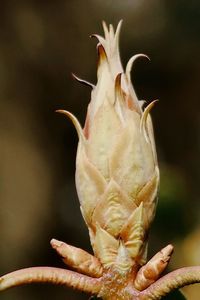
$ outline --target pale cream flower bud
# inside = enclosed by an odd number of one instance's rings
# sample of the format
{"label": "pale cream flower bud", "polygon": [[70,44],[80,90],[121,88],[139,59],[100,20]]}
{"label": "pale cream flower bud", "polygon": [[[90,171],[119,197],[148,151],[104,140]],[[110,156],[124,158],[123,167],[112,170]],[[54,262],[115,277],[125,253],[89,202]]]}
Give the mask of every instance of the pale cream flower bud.
{"label": "pale cream flower bud", "polygon": [[[115,33],[111,24],[109,28],[103,23],[105,38],[95,35],[98,40],[98,59],[97,84],[93,88],[84,129],[83,130],[74,116],[69,113],[65,112],[72,120],[79,134],[79,142],[76,166],[76,185],[80,202],[82,214],[89,229],[91,242],[96,255],[105,267],[115,266],[120,269],[129,268],[135,262],[142,265],[146,258],[146,243],[149,227],[154,216],[159,177],[152,124],[149,112],[155,102],[150,103],[143,112],[142,107],[143,102],[138,100],[132,85],[130,73],[133,62],[140,56],[146,56],[141,54],[133,56],[129,61],[124,72],[120,59],[118,43],[121,24],[120,22]],[[119,255],[123,256],[120,262]]]}
{"label": "pale cream flower bud", "polygon": [[60,284],[86,292],[106,300],[129,300],[136,299],[144,300],[151,299],[158,300],[175,289],[190,284],[200,282],[200,266],[195,266],[178,269],[160,278],[161,274],[167,266],[173,251],[173,245],[168,245],[155,255],[144,265],[146,259],[148,232],[155,213],[157,192],[159,183],[159,171],[157,163],[152,124],[149,113],[155,102],[150,103],[143,111],[142,106],[143,102],[138,100],[131,83],[130,74],[132,65],[136,58],[146,55],[139,54],[134,56],[130,59],[124,72],[120,61],[118,45],[119,34],[121,26],[120,22],[115,33],[112,25],[108,27],[103,23],[105,38],[95,35],[99,42],[97,46],[99,59],[97,75],[98,79],[96,87],[74,76],[77,80],[92,86],[92,93],[84,129],[82,129],[78,121],[71,113],[62,110],[58,111],[65,114],[73,121],[79,136],[79,142],[76,167],[76,182],[82,213],[88,227],[92,246],[94,250],[94,256],[83,250],[69,245],[56,239],[51,239],[51,244],[67,265],[76,270],[76,272],[60,268],[44,267],[34,267],[18,270],[0,277],[0,291],[19,285],[35,282],[49,282],[55,284]]}

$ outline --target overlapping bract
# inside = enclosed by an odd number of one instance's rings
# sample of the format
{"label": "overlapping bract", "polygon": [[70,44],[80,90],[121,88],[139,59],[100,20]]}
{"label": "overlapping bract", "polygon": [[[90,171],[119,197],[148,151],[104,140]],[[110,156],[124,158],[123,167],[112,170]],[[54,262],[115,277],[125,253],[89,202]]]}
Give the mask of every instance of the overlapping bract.
{"label": "overlapping bract", "polygon": [[70,118],[75,126],[79,136],[79,143],[77,157],[76,180],[82,213],[88,227],[94,252],[94,256],[85,251],[55,239],[51,239],[51,245],[62,258],[64,262],[77,272],[51,267],[34,267],[15,271],[0,277],[0,291],[16,286],[35,282],[60,284],[101,297],[104,300],[158,300],[175,289],[188,284],[200,282],[200,266],[179,269],[159,278],[168,264],[173,251],[173,245],[168,245],[156,254],[145,264],[146,256],[148,231],[155,212],[156,200],[159,178],[151,119],[149,113],[155,102],[151,102],[143,112],[142,107],[143,101],[138,101],[130,80],[130,73],[132,65],[135,59],[143,55],[136,55],[130,59],[124,72],[120,61],[118,43],[121,21],[115,33],[111,24],[109,28],[103,23],[105,38],[95,35],[99,42],[97,46],[99,58],[98,69],[98,82],[95,86],[73,75],[79,81],[91,86],[93,90],[84,129],[82,129],[77,119],[69,111],[59,110]]}
{"label": "overlapping bract", "polygon": [[104,266],[109,267],[116,263],[123,247],[126,254],[124,259],[129,261],[128,269],[136,262],[142,265],[146,258],[146,241],[149,227],[154,216],[159,177],[151,118],[148,113],[154,103],[150,103],[143,112],[142,107],[143,102],[138,100],[132,85],[130,73],[132,65],[135,59],[143,54],[134,56],[128,62],[125,73],[121,64],[118,45],[121,23],[120,21],[115,34],[111,24],[109,28],[103,23],[105,38],[95,35],[98,40],[98,61],[97,84],[93,88],[84,129],[80,132],[80,126],[75,124],[79,132],[79,142],[76,166],[76,185],[81,206],[81,211],[89,229],[92,246],[96,255]]}

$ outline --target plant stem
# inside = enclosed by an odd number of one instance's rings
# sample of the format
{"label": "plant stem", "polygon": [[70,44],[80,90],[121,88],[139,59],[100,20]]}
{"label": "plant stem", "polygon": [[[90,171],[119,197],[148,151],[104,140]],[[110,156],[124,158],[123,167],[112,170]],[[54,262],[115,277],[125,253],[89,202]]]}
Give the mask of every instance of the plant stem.
{"label": "plant stem", "polygon": [[97,294],[100,290],[101,286],[100,280],[86,276],[86,275],[81,274],[71,271],[63,269],[50,267],[32,267],[30,268],[22,269],[5,275],[0,278],[0,291],[16,286],[32,283],[50,283],[55,284],[62,285],[93,294]]}
{"label": "plant stem", "polygon": [[171,292],[176,289],[178,289],[186,285],[197,283],[200,283],[200,266],[195,266],[191,267],[186,267],[175,270],[162,277],[154,283],[141,293],[141,300],[158,300],[160,299]]}

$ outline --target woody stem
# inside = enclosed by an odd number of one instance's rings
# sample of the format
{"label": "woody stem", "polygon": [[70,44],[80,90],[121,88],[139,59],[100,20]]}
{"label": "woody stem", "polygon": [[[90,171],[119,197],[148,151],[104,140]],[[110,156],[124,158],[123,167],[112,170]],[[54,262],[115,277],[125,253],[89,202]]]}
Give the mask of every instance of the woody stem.
{"label": "woody stem", "polygon": [[186,285],[192,284],[200,282],[200,266],[194,266],[192,267],[187,267],[181,268],[169,273],[161,278],[151,285],[145,290],[141,292],[141,300],[158,300],[172,291],[176,289],[178,289]]}
{"label": "woody stem", "polygon": [[93,278],[71,271],[63,269],[50,267],[33,267],[29,268],[23,269],[13,272],[9,273],[5,275],[0,278],[0,291],[4,290],[11,287],[32,283],[50,283],[58,285],[62,285],[76,289],[82,291],[93,294],[98,293],[101,287],[101,283],[99,279]]}

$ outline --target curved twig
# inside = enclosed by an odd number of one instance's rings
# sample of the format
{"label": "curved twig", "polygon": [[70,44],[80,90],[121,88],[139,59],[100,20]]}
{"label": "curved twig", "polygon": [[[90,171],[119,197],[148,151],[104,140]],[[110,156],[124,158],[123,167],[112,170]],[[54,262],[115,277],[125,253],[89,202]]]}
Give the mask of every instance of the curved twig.
{"label": "curved twig", "polygon": [[175,270],[162,277],[150,286],[145,290],[141,292],[141,300],[158,300],[162,298],[164,296],[176,289],[178,289],[186,285],[192,284],[200,282],[200,266],[194,266],[192,267],[186,267]]}
{"label": "curved twig", "polygon": [[50,283],[58,285],[62,285],[76,289],[82,291],[89,293],[94,294],[98,293],[101,287],[101,283],[99,279],[88,277],[88,276],[71,271],[63,269],[50,267],[33,267],[29,268],[18,270],[5,275],[0,278],[0,292],[11,287],[32,283]]}

